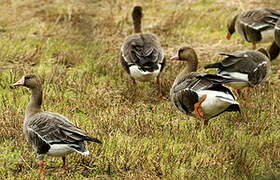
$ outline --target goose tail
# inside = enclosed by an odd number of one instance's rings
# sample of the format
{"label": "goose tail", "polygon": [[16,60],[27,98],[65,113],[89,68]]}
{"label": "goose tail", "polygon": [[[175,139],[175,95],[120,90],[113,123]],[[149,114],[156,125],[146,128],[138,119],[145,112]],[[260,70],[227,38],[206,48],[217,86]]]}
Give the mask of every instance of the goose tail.
{"label": "goose tail", "polygon": [[86,137],[84,140],[87,141],[96,142],[94,143],[102,144],[102,143],[99,139],[87,136]]}

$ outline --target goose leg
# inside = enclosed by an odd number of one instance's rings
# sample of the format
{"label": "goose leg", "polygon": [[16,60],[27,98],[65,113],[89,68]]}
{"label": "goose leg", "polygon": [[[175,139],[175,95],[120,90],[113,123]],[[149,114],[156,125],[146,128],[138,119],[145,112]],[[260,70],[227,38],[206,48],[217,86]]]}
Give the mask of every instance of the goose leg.
{"label": "goose leg", "polygon": [[236,89],[236,92],[239,97],[241,96],[241,90],[240,89]]}
{"label": "goose leg", "polygon": [[156,78],[156,85],[158,89],[159,93],[159,97],[162,97],[163,95],[161,83],[160,78],[158,75]]}
{"label": "goose leg", "polygon": [[198,102],[194,104],[194,108],[196,116],[198,119],[203,119],[204,115],[204,113],[202,109],[201,105],[205,100],[207,96],[208,95],[203,95],[199,100]]}
{"label": "goose leg", "polygon": [[68,171],[68,168],[66,162],[66,157],[64,156],[62,157],[63,165],[63,171],[66,172]]}
{"label": "goose leg", "polygon": [[130,79],[132,79],[132,83],[135,87],[137,85],[136,82],[137,81],[133,78]]}
{"label": "goose leg", "polygon": [[252,43],[252,49],[256,49],[256,43]]}
{"label": "goose leg", "polygon": [[45,178],[45,164],[44,160],[40,160],[38,161],[39,169],[40,180],[44,180]]}

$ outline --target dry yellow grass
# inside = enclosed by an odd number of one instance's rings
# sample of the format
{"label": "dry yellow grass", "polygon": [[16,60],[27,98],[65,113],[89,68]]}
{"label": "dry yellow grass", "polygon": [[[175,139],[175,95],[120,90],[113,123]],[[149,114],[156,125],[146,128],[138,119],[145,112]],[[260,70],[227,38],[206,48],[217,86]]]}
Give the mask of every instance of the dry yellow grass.
{"label": "dry yellow grass", "polygon": [[[99,138],[105,143],[101,146],[88,144],[91,155],[85,157],[75,154],[68,156],[70,173],[64,174],[55,173],[61,164],[60,159],[47,157],[47,175],[49,179],[92,179],[96,178],[107,179],[231,179],[280,179],[280,173],[280,103],[279,80],[275,72],[280,67],[279,58],[273,62],[272,73],[266,82],[251,90],[246,99],[240,99],[242,113],[227,113],[211,120],[208,127],[197,126],[197,121],[179,112],[168,100],[168,93],[173,80],[182,68],[180,64],[167,64],[163,74],[163,82],[165,99],[158,99],[153,83],[138,83],[137,87],[131,87],[130,79],[121,66],[119,60],[119,49],[124,38],[133,32],[130,15],[133,5],[142,5],[144,10],[144,31],[155,33],[160,37],[168,59],[182,45],[192,46],[198,53],[201,66],[219,59],[219,53],[250,48],[249,44],[244,42],[236,34],[230,42],[225,39],[228,18],[242,10],[259,7],[267,7],[280,8],[278,0],[261,1],[207,0],[165,0],[141,1],[119,0],[1,0],[0,5],[0,59],[0,110],[2,115],[0,119],[0,177],[4,179],[34,179],[38,176],[35,154],[22,135],[22,126],[24,109],[29,100],[29,93],[27,89],[14,89],[9,86],[25,73],[37,73],[44,81],[44,109],[65,115],[73,122],[85,130],[88,134]],[[200,67],[199,71],[205,71]]]}

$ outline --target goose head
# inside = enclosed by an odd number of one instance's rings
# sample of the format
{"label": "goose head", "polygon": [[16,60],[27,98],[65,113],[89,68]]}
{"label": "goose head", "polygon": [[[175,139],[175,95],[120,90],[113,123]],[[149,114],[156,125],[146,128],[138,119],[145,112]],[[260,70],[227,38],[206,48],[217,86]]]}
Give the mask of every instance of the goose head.
{"label": "goose head", "polygon": [[177,55],[176,55],[170,58],[171,61],[182,61],[186,62],[188,67],[188,71],[192,72],[193,70],[193,72],[197,70],[198,62],[197,54],[196,53],[194,49],[190,47],[182,47],[178,50]]}
{"label": "goose head", "polygon": [[233,16],[235,17],[229,21],[227,25],[227,29],[228,31],[226,37],[229,41],[233,33],[235,33],[236,30],[235,29],[236,20],[238,15],[235,15],[237,16]]}
{"label": "goose head", "polygon": [[15,83],[12,85],[17,86],[24,86],[28,88],[33,89],[41,86],[40,80],[39,79],[36,75],[32,74],[27,74],[29,75],[25,75],[19,80]]}

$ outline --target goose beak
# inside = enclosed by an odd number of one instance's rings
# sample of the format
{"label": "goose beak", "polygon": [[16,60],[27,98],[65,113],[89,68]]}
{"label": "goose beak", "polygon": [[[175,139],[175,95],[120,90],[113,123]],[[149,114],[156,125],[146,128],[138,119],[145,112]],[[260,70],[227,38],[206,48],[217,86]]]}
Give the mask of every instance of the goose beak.
{"label": "goose beak", "polygon": [[179,56],[177,55],[174,56],[169,59],[172,61],[179,60]]}
{"label": "goose beak", "polygon": [[226,38],[226,39],[230,40],[232,35],[233,34],[227,33]]}
{"label": "goose beak", "polygon": [[24,75],[22,78],[12,85],[17,86],[24,86],[25,80],[24,79]]}

